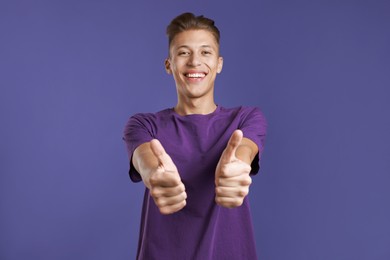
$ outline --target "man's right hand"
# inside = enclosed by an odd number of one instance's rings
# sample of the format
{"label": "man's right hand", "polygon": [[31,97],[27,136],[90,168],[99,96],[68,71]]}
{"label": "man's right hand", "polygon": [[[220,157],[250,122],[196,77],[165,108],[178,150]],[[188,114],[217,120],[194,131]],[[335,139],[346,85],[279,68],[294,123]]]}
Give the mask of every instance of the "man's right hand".
{"label": "man's right hand", "polygon": [[150,193],[155,202],[159,209],[162,214],[171,214],[176,212],[182,209],[186,205],[186,201],[187,195],[185,191],[185,187],[182,182],[176,166],[161,144],[157,139],[153,139],[150,143],[150,147],[154,155],[158,161],[158,167],[151,172],[149,180],[150,186]]}

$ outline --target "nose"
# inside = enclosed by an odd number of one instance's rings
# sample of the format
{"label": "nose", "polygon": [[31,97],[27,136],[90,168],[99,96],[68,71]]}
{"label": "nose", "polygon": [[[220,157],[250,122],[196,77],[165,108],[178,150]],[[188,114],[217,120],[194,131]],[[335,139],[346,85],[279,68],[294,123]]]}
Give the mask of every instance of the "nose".
{"label": "nose", "polygon": [[189,58],[187,63],[189,67],[190,66],[195,67],[200,65],[201,63],[201,61],[199,55],[195,53],[192,53]]}

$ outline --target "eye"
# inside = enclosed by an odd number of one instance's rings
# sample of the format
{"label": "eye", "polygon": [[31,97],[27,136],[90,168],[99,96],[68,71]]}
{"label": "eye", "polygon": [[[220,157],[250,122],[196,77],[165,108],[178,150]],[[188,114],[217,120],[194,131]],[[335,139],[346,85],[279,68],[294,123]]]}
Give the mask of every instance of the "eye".
{"label": "eye", "polygon": [[202,50],[202,54],[205,55],[211,55],[212,54],[211,51],[204,50],[203,52]]}
{"label": "eye", "polygon": [[190,53],[187,51],[179,51],[178,54],[180,56],[188,56]]}

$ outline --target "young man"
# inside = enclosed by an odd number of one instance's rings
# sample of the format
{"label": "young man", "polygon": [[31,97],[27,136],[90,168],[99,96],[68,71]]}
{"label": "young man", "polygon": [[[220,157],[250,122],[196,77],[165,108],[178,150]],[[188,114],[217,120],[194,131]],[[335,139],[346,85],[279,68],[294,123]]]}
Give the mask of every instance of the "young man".
{"label": "young man", "polygon": [[165,62],[165,70],[174,77],[178,99],[176,106],[156,113],[136,114],[129,119],[124,132],[124,139],[127,145],[130,162],[130,176],[133,182],[143,181],[146,186],[142,213],[137,259],[257,259],[252,223],[247,195],[251,181],[251,175],[259,171],[259,158],[263,148],[266,131],[266,123],[263,114],[256,108],[247,107],[227,108],[216,105],[214,101],[214,84],[217,74],[221,72],[224,60],[219,54],[219,31],[211,19],[186,13],[175,18],[166,29],[169,40],[169,56]]}

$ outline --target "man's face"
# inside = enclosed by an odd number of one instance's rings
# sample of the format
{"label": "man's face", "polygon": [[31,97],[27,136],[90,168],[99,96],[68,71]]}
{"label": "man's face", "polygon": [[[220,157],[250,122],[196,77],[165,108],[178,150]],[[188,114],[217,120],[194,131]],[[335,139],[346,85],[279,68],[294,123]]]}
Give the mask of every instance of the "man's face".
{"label": "man's face", "polygon": [[176,35],[171,43],[169,52],[170,56],[165,63],[166,69],[168,73],[172,74],[176,83],[177,92],[180,100],[184,100],[200,98],[204,97],[213,99],[214,82],[217,74],[222,70],[223,60],[219,55],[219,47],[212,33],[206,30],[187,30]]}

